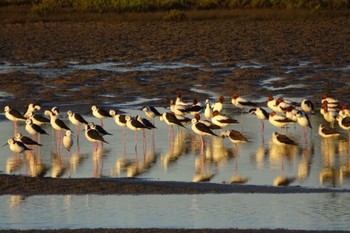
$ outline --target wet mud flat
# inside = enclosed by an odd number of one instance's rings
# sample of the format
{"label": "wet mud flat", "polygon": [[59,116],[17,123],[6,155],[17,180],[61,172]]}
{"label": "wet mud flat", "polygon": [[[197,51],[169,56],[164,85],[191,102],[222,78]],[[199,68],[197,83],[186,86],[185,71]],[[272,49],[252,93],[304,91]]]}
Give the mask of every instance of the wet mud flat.
{"label": "wet mud flat", "polygon": [[[350,40],[349,18],[346,14],[310,13],[296,17],[277,18],[274,10],[261,17],[242,16],[229,19],[188,20],[177,22],[166,21],[136,22],[50,22],[4,23],[0,28],[0,66],[44,63],[40,69],[65,69],[73,62],[81,64],[99,64],[105,62],[121,63],[125,68],[155,63],[161,66],[174,62],[188,65],[174,69],[142,70],[136,68],[127,72],[119,72],[97,68],[86,70],[75,69],[70,72],[56,75],[49,73],[45,75],[18,71],[0,73],[0,89],[8,94],[2,98],[4,103],[8,103],[17,108],[21,108],[29,102],[35,101],[50,106],[73,105],[82,111],[88,111],[91,105],[96,103],[102,105],[118,104],[134,100],[140,97],[152,99],[158,98],[154,105],[169,106],[169,99],[180,93],[184,98],[201,100],[207,98],[207,93],[194,93],[190,88],[199,85],[202,90],[210,90],[230,97],[235,91],[241,95],[264,96],[282,94],[291,97],[306,96],[318,103],[322,94],[326,92],[348,104],[349,97],[350,51],[348,44]],[[280,76],[278,81],[268,84],[270,88],[265,88],[260,81]],[[303,88],[296,86],[290,84],[303,84]]]}

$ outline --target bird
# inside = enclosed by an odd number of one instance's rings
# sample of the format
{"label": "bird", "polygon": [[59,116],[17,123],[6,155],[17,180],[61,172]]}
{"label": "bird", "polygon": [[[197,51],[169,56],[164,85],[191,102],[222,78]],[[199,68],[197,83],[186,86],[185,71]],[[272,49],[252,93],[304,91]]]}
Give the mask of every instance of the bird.
{"label": "bird", "polygon": [[160,115],[160,120],[165,122],[168,126],[168,142],[169,140],[171,135],[174,136],[174,129],[173,127],[174,125],[180,127],[186,128],[183,124],[177,117],[173,112],[163,112],[161,117]]}
{"label": "bird", "polygon": [[310,101],[312,100],[307,99],[303,99],[301,103],[301,109],[306,113],[313,113],[314,111],[314,104]]}
{"label": "bird", "polygon": [[348,136],[349,142],[350,144],[350,117],[344,117],[340,115],[338,115],[336,119],[338,122],[338,124],[340,127],[348,132]]}
{"label": "bird", "polygon": [[[137,118],[133,117],[132,117],[128,115],[125,119],[126,119],[126,124],[129,129],[135,132],[135,142],[136,140],[135,147],[136,152],[137,150],[138,138],[137,131],[142,130],[148,129],[147,128],[144,124],[137,120]],[[143,139],[143,145],[145,145],[145,141]]]}
{"label": "bird", "polygon": [[232,96],[231,100],[232,104],[238,108],[240,108],[242,112],[244,108],[246,108],[250,107],[250,108],[258,106],[257,105],[257,104],[247,100],[247,99],[244,98],[240,96],[236,93],[235,92]]}
{"label": "bird", "polygon": [[65,134],[62,141],[64,147],[70,152],[71,149],[74,143],[72,132],[69,130],[68,129],[65,133]]}
{"label": "bird", "polygon": [[50,123],[53,129],[56,130],[57,138],[57,151],[61,145],[62,138],[61,133],[62,130],[66,130],[64,131],[70,130],[70,129],[62,120],[58,118],[57,112],[50,110],[45,110],[44,114],[50,117]]}
{"label": "bird", "polygon": [[126,156],[126,124],[126,116],[128,115],[122,114],[117,114],[115,110],[110,110],[109,113],[112,117],[117,125],[123,128],[123,140],[124,156]]}
{"label": "bird", "polygon": [[337,113],[343,117],[350,117],[350,110],[347,106],[343,105],[340,107],[340,108],[339,112]]}
{"label": "bird", "polygon": [[331,127],[334,128],[334,122],[338,119],[336,119],[338,115],[339,115],[337,110],[330,110],[327,104],[322,104],[321,109],[321,113],[326,121],[329,122]]}
{"label": "bird", "polygon": [[275,144],[280,145],[298,145],[295,142],[286,135],[277,133],[278,132],[273,132],[272,135],[272,139]]}
{"label": "bird", "polygon": [[188,103],[186,103],[182,101],[182,97],[181,94],[177,94],[175,101],[175,105],[179,105],[186,106],[184,107],[191,105]]}
{"label": "bird", "polygon": [[213,107],[212,111],[215,112],[213,111],[218,111],[220,113],[222,111],[223,107],[224,98],[225,97],[221,96],[217,99],[219,100],[215,103],[214,103],[212,107]]}
{"label": "bird", "polygon": [[39,143],[28,137],[23,135],[20,133],[16,133],[15,138],[14,136],[14,140],[19,141],[26,145],[27,146],[41,146],[43,145]]}
{"label": "bird", "polygon": [[210,119],[212,116],[212,110],[213,112],[211,104],[209,99],[206,99],[205,104],[204,115],[206,119]]}
{"label": "bird", "polygon": [[269,114],[264,108],[260,107],[254,107],[256,108],[252,108],[248,111],[250,115],[251,114],[255,114],[257,118],[261,121],[262,125],[262,131],[264,131],[264,120],[270,119],[269,118]]}
{"label": "bird", "polygon": [[170,110],[176,115],[182,116],[186,114],[187,112],[187,105],[177,104],[172,100],[170,100]]}
{"label": "bird", "polygon": [[93,116],[99,119],[100,119],[102,128],[103,126],[103,119],[105,118],[112,117],[107,110],[103,109],[104,108],[99,108],[95,105],[94,104],[91,108]]}
{"label": "bird", "polygon": [[27,119],[25,123],[26,123],[25,129],[30,135],[34,136],[38,134],[44,134],[48,135],[48,133],[38,125],[34,123],[32,119]]}
{"label": "bird", "polygon": [[187,107],[186,110],[186,112],[190,113],[191,115],[200,114],[202,113],[203,109],[203,107],[201,103],[197,101],[199,100],[195,99],[194,98],[192,105]]}
{"label": "bird", "polygon": [[153,129],[157,128],[153,123],[146,119],[140,116],[137,116],[136,119],[141,123],[148,129]]}
{"label": "bird", "polygon": [[31,119],[33,122],[33,123],[38,125],[41,126],[47,123],[50,123],[50,119],[49,119],[45,117],[40,114],[36,114],[35,112],[31,112],[30,114],[29,112],[27,119]]}
{"label": "bird", "polygon": [[149,128],[143,124],[143,123],[138,120],[137,121],[137,117],[135,118],[130,116],[126,116],[126,124],[129,129],[135,131]]}
{"label": "bird", "polygon": [[23,115],[26,118],[31,117],[29,116],[37,110],[39,111],[41,109],[41,105],[36,103],[31,103],[27,105],[27,108]]}
{"label": "bird", "polygon": [[334,129],[335,128],[328,127],[323,124],[320,124],[319,127],[318,132],[321,137],[325,138],[338,137],[340,136],[340,132]]}
{"label": "bird", "polygon": [[306,128],[308,127],[312,129],[311,123],[309,118],[307,114],[302,110],[299,110],[296,115],[297,115],[297,121],[300,126],[302,126],[303,130],[304,138],[306,141],[306,135],[307,133]]}
{"label": "bird", "polygon": [[15,109],[13,109],[9,106],[7,104],[4,109],[6,118],[13,122],[14,130],[14,134],[18,133],[17,132],[17,121],[25,121],[26,119],[20,112]]}
{"label": "bird", "polygon": [[280,128],[284,127],[289,124],[294,123],[296,122],[290,119],[285,116],[276,114],[276,112],[272,111],[269,116],[269,122],[276,127]]}
{"label": "bird", "polygon": [[94,124],[93,122],[89,122],[91,123],[88,123],[91,129],[95,129],[103,136],[108,135],[112,135],[112,134],[108,132],[100,125]]}
{"label": "bird", "polygon": [[328,96],[329,95],[325,93],[325,94],[322,95],[321,100],[321,104],[327,104],[329,108],[330,107],[338,107],[340,103],[340,101],[339,100]]}
{"label": "bird", "polygon": [[112,117],[117,125],[123,127],[127,126],[126,125],[126,116],[128,115],[122,114],[116,114],[118,113],[114,110],[110,110],[109,113]]}
{"label": "bird", "polygon": [[70,109],[69,111],[67,111],[68,118],[72,124],[76,126],[77,133],[77,137],[79,135],[80,131],[79,126],[81,125],[85,125],[89,123],[84,119],[82,115],[76,112],[72,112]]}
{"label": "bird", "polygon": [[50,110],[54,115],[58,117],[60,113],[59,108],[55,106],[50,109]]}
{"label": "bird", "polygon": [[212,115],[213,115],[212,119],[211,120],[213,123],[221,127],[224,127],[233,124],[237,124],[238,122],[237,120],[229,117],[225,115],[221,114],[220,113],[219,111],[215,110]]}
{"label": "bird", "polygon": [[[74,125],[75,125],[77,133],[77,140],[79,139],[80,131],[80,125],[85,125],[89,123],[84,119],[84,117],[83,116],[76,112],[72,112],[71,110],[68,110],[67,113],[69,121]],[[79,145],[79,142],[78,143]]]}
{"label": "bird", "polygon": [[197,118],[193,118],[191,121],[192,123],[192,127],[191,127],[194,133],[198,134],[200,136],[201,144],[201,152],[203,152],[204,144],[203,136],[205,135],[214,136],[219,136],[211,130],[208,126],[203,123],[199,121],[198,120]]}
{"label": "bird", "polygon": [[279,109],[276,105],[276,99],[272,96],[268,96],[267,105],[267,107],[271,109],[272,111],[277,112],[279,111]]}
{"label": "bird", "polygon": [[109,144],[108,143],[99,132],[95,129],[91,128],[89,124],[85,125],[85,136],[88,141],[94,143],[94,151],[97,152],[98,142],[105,143]]}
{"label": "bird", "polygon": [[160,117],[161,115],[161,113],[153,106],[144,106],[146,107],[142,107],[144,108],[142,109],[146,116],[150,118],[151,119],[153,124],[154,124],[154,118],[156,117]]}
{"label": "bird", "polygon": [[199,114],[195,114],[194,116],[197,120],[197,121],[202,123],[204,124],[212,130],[219,129],[221,129],[221,127],[208,120],[203,120],[201,119]]}
{"label": "bird", "polygon": [[29,148],[23,143],[19,141],[17,141],[12,138],[8,139],[7,143],[4,145],[2,146],[9,145],[10,150],[15,153],[18,154],[18,153],[22,153],[28,150],[32,150]]}
{"label": "bird", "polygon": [[45,115],[49,116],[50,118],[50,123],[53,128],[57,131],[66,130],[70,130],[70,129],[63,121],[59,119],[57,113],[53,112],[50,110],[45,110]]}
{"label": "bird", "polygon": [[295,106],[291,103],[292,102],[286,100],[282,97],[278,97],[276,100],[275,106],[276,108],[276,112],[285,113],[288,108],[293,107]]}
{"label": "bird", "polygon": [[229,138],[229,140],[233,143],[237,143],[248,142],[248,139],[242,134],[238,131],[234,130],[226,130],[222,132],[221,132],[220,136],[223,138]]}
{"label": "bird", "polygon": [[160,118],[161,121],[165,121],[168,125],[172,126],[174,125],[182,127],[185,127],[182,123],[175,115],[173,112],[164,112]]}

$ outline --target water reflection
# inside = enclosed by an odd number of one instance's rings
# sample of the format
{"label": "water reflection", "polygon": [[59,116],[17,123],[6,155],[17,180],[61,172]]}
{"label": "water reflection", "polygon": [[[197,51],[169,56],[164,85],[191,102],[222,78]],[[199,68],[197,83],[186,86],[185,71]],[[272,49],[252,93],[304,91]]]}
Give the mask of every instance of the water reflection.
{"label": "water reflection", "polygon": [[349,219],[350,215],[348,209],[350,205],[350,199],[348,193],[321,193],[319,194],[223,194],[218,198],[216,194],[196,195],[110,195],[105,196],[91,195],[66,195],[34,196],[8,195],[0,196],[0,221],[3,229],[64,229],[87,228],[148,228],[152,227],[163,228],[190,229],[205,228],[213,229],[217,228],[260,229],[278,229],[282,228],[299,230],[348,230],[350,226]]}
{"label": "water reflection", "polygon": [[[324,139],[311,129],[308,133],[308,141],[302,137],[302,128],[288,129],[287,135],[296,141],[298,146],[294,146],[290,148],[276,145],[270,141],[272,133],[276,129],[269,124],[265,124],[264,135],[261,135],[261,122],[252,115],[224,108],[225,113],[235,118],[241,118],[245,125],[243,134],[249,136],[249,143],[240,145],[236,149],[229,140],[218,137],[204,137],[205,145],[202,152],[199,137],[193,133],[188,124],[183,128],[175,127],[174,131],[170,130],[168,135],[168,126],[158,118],[153,119],[157,129],[144,132],[145,144],[135,145],[135,134],[127,128],[124,135],[124,129],[115,124],[114,119],[106,119],[104,128],[113,135],[106,139],[110,143],[99,147],[98,151],[94,151],[92,145],[83,137],[77,138],[77,132],[73,132],[75,141],[71,150],[71,154],[57,144],[53,134],[41,138],[42,147],[38,147],[31,151],[17,156],[6,147],[2,148],[4,152],[0,159],[0,163],[6,173],[32,176],[69,177],[135,177],[176,181],[207,181],[219,183],[231,183],[231,179],[235,176],[244,178],[243,181],[248,184],[271,185],[276,177],[281,176],[294,179],[292,185],[299,185],[315,187],[321,186],[350,188],[350,184],[346,181],[349,176],[349,143],[341,137],[337,138]],[[2,121],[1,124],[3,132],[0,136],[0,141],[7,141],[9,135],[13,134],[12,124],[8,121]],[[312,121],[315,126],[324,120],[318,115],[312,115]],[[143,111],[129,110],[128,115],[142,115]],[[88,122],[98,121],[89,115],[83,116]],[[227,126],[227,129],[242,129],[241,125]],[[18,130],[25,135],[22,125],[20,125]],[[51,127],[44,125],[45,130],[49,132]],[[162,113],[168,109],[159,109]],[[216,134],[220,134],[221,130],[216,130]],[[67,121],[64,116],[62,120]],[[238,182],[239,178],[233,181]]]}

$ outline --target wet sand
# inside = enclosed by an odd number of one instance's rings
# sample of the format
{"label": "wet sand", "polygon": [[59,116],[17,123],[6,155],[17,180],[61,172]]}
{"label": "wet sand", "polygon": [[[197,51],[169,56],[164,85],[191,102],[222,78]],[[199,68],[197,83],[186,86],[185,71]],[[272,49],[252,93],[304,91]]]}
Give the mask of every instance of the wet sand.
{"label": "wet sand", "polygon": [[[0,28],[0,63],[22,64],[27,63],[47,62],[46,67],[66,67],[69,62],[94,63],[109,61],[128,63],[159,62],[179,62],[189,64],[199,64],[210,70],[215,62],[223,67],[237,67],[237,64],[255,62],[261,64],[269,64],[268,68],[253,69],[255,68],[237,69],[228,75],[221,71],[185,68],[170,70],[117,73],[98,70],[79,71],[56,77],[44,78],[34,74],[27,74],[22,72],[0,73],[0,89],[12,96],[2,97],[1,108],[8,104],[16,108],[22,108],[28,103],[33,101],[41,103],[45,107],[70,103],[77,111],[88,112],[91,105],[96,103],[101,105],[118,104],[141,97],[150,98],[159,98],[155,104],[159,106],[168,106],[169,100],[179,93],[190,99],[205,99],[208,95],[191,92],[190,87],[201,84],[201,88],[211,90],[229,96],[235,92],[246,95],[262,96],[284,94],[291,97],[302,96],[307,93],[316,104],[320,101],[321,94],[326,92],[339,99],[343,100],[344,104],[350,104],[349,70],[326,70],[316,74],[311,67],[301,67],[289,75],[280,69],[281,66],[296,65],[301,61],[308,61],[320,66],[331,67],[348,67],[350,60],[350,17],[318,14],[312,16],[293,19],[255,18],[219,19],[173,22],[160,21],[152,22],[54,22],[8,23],[2,24]],[[325,192],[330,190],[318,189],[311,190],[298,187],[283,187],[279,188],[202,183],[153,182],[136,179],[58,179],[0,175],[0,194],[19,194],[26,195],[49,194],[151,194],[185,193],[268,192],[274,193],[311,192]],[[281,232],[303,232],[303,231],[269,230],[232,230],[136,229],[118,229],[119,232]],[[284,78],[274,84],[276,88],[286,86],[292,82],[309,84],[304,88],[291,88],[280,91],[267,91],[257,86],[259,80],[268,78],[279,73]],[[81,229],[70,232],[96,232],[97,230]],[[114,99],[95,93],[113,93]],[[99,229],[99,232],[112,232],[112,229]],[[139,77],[147,77],[147,83]]]}

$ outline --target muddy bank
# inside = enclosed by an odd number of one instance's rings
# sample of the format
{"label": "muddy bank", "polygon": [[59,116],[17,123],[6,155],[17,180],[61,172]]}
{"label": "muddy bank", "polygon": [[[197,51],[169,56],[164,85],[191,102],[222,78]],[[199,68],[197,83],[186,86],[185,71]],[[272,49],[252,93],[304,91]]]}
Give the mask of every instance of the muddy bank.
{"label": "muddy bank", "polygon": [[[155,21],[145,23],[139,22],[56,22],[7,23],[0,26],[0,63],[5,64],[20,65],[26,63],[46,62],[43,68],[61,69],[69,66],[70,62],[77,62],[81,64],[98,64],[104,62],[114,62],[133,67],[141,64],[154,63],[162,65],[175,62],[194,66],[175,69],[168,69],[122,72],[108,71],[99,69],[85,70],[75,70],[65,74],[42,76],[44,75],[19,71],[0,73],[0,89],[11,95],[3,97],[3,101],[19,109],[32,100],[48,106],[70,103],[79,107],[83,112],[88,111],[91,104],[96,103],[106,105],[123,103],[140,97],[149,98],[157,98],[155,105],[167,106],[169,99],[179,92],[187,99],[205,99],[208,95],[191,91],[192,87],[200,85],[202,90],[212,90],[228,97],[234,92],[251,96],[263,96],[280,94],[291,97],[307,95],[311,99],[318,103],[322,93],[327,92],[349,104],[350,95],[348,89],[350,50],[348,43],[350,39],[349,17],[340,16],[326,17],[314,17],[277,20],[269,18],[260,18],[219,19],[175,22]],[[273,77],[282,77],[279,81],[270,85],[274,88],[261,88],[261,81]],[[306,84],[303,88],[297,87],[283,88],[296,83]]]}

